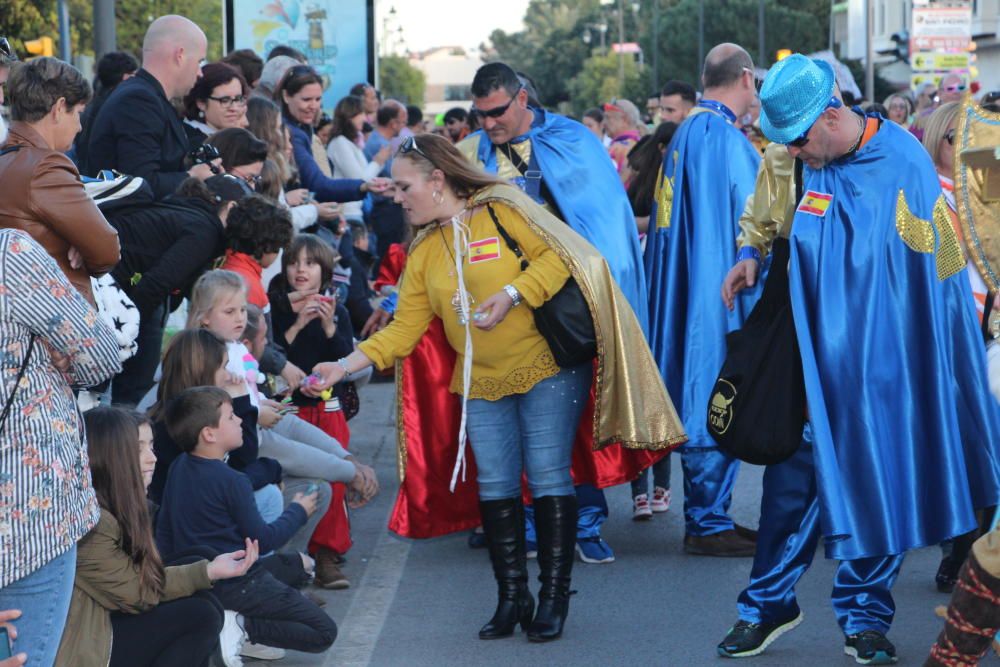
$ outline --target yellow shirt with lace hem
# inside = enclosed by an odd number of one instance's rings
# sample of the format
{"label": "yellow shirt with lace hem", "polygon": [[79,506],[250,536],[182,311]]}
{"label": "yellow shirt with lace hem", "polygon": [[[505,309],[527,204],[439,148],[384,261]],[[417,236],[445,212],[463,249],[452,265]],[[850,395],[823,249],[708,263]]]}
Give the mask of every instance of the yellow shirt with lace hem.
{"label": "yellow shirt with lace hem", "polygon": [[[571,274],[558,255],[529,227],[520,213],[503,203],[493,203],[493,209],[504,228],[520,247],[529,262],[529,268],[522,272],[518,260],[498,232],[486,208],[478,207],[467,220],[471,250],[464,251],[463,266],[466,287],[474,302],[473,309],[510,283],[522,294],[523,303],[509,311],[504,319],[490,332],[470,325],[473,349],[472,378],[468,396],[490,400],[527,392],[537,383],[560,372],[547,345],[535,326],[532,311],[559,291]],[[466,330],[459,322],[452,301],[458,286],[451,225],[439,228],[422,230],[424,237],[409,256],[401,284],[397,309],[392,324],[359,345],[359,349],[382,370],[411,353],[435,315],[441,318],[449,344],[458,354],[449,390],[461,394]]]}

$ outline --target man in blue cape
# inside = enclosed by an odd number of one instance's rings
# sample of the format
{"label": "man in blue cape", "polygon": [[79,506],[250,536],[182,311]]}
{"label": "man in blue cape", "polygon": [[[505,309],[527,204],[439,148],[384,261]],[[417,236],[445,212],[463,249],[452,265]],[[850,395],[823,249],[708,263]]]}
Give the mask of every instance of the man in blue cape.
{"label": "man in blue cape", "polygon": [[753,556],[755,533],[733,523],[728,513],[738,462],[718,449],[706,428],[706,412],[715,380],[725,358],[726,334],[740,327],[758,295],[755,291],[744,294],[731,312],[718,299],[718,288],[735,259],[738,221],[747,197],[752,193],[760,156],[734,123],[748,112],[756,96],[752,60],[745,50],[734,44],[719,44],[708,53],[703,70],[704,97],[678,129],[666,153],[657,192],[645,254],[645,271],[649,289],[650,345],[666,385],[684,423],[690,441],[681,448],[685,498],[685,551],[692,554],[722,556]]}
{"label": "man in blue cape", "polygon": [[[767,467],[764,478],[760,531],[750,582],[738,599],[739,620],[717,649],[722,656],[745,657],[762,653],[773,640],[802,621],[793,588],[811,562],[821,535],[827,557],[839,560],[832,596],[835,613],[846,638],[844,651],[862,665],[896,663],[896,649],[885,636],[895,615],[891,589],[906,550],[936,544],[976,528],[975,509],[997,504],[1000,474],[995,447],[1000,438],[1000,420],[987,384],[985,352],[973,307],[964,253],[953,228],[932,162],[917,140],[895,124],[844,106],[830,65],[796,54],[774,65],[761,89],[761,128],[771,141],[786,145],[791,158],[801,160],[801,198],[790,207],[774,201],[771,210],[791,215],[789,278],[790,299],[803,368],[809,420],[800,449],[787,461]],[[736,288],[756,272],[755,259],[735,265]]]}
{"label": "man in blue cape", "polygon": [[[586,127],[577,122],[544,110],[529,94],[530,82],[522,80],[514,70],[504,63],[494,62],[485,65],[478,70],[471,85],[474,107],[482,128],[465,139],[458,146],[470,161],[487,171],[513,182],[596,247],[608,263],[612,274],[635,313],[643,329],[647,333],[647,297],[637,227],[626,192],[604,147]],[[600,536],[600,527],[608,513],[604,492],[588,485],[577,486],[579,506],[577,548],[584,562],[610,562],[614,560],[613,552]],[[529,542],[533,541],[531,534],[531,516],[529,512]],[[598,456],[608,456],[617,446]]]}

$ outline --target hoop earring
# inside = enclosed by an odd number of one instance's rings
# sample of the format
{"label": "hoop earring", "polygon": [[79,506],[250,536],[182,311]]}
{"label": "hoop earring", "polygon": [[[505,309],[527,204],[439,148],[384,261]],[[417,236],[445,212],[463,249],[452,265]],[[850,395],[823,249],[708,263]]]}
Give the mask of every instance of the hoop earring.
{"label": "hoop earring", "polygon": [[432,193],[432,198],[435,203],[439,205],[444,202],[444,198],[442,193],[438,190],[434,190]]}

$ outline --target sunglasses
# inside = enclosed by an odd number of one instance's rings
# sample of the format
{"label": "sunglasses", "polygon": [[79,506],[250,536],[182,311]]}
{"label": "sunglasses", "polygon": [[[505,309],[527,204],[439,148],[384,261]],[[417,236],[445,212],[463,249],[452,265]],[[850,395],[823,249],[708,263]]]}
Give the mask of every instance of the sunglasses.
{"label": "sunglasses", "polygon": [[481,118],[487,117],[494,118],[498,118],[504,115],[515,100],[520,91],[523,89],[523,84],[521,84],[506,104],[486,110],[481,110],[474,107],[471,111],[471,114]]}
{"label": "sunglasses", "polygon": [[429,162],[433,164],[433,160],[423,151],[420,148],[417,144],[416,136],[411,135],[404,140],[399,147],[398,154],[403,155],[413,152],[417,153]]}
{"label": "sunglasses", "polygon": [[239,95],[237,96],[224,96],[220,97],[208,96],[209,100],[215,101],[225,108],[230,108],[234,106],[241,106],[246,105],[247,97],[243,95]]}
{"label": "sunglasses", "polygon": [[[798,148],[801,148],[808,144],[809,140],[808,135],[816,121],[801,135],[795,139],[786,143],[786,145]],[[831,97],[829,101],[823,110],[823,112],[831,108],[840,108],[844,105],[837,97]]]}
{"label": "sunglasses", "polygon": [[943,89],[948,92],[961,92],[966,90],[967,86],[964,84],[954,85],[944,86]]}

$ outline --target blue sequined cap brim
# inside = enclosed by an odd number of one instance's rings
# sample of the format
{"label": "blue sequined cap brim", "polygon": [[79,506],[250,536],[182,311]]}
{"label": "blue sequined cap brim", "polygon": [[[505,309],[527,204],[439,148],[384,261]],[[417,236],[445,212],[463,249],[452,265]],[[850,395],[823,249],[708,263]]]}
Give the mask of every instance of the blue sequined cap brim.
{"label": "blue sequined cap brim", "polygon": [[761,109],[760,122],[763,133],[772,142],[784,144],[794,140],[806,132],[825,110],[835,89],[836,77],[829,63],[817,59],[811,60],[800,54],[794,54],[773,66],[765,79],[761,91]]}

